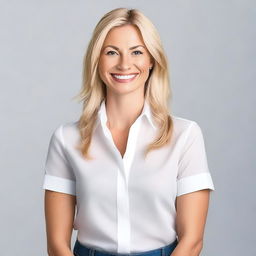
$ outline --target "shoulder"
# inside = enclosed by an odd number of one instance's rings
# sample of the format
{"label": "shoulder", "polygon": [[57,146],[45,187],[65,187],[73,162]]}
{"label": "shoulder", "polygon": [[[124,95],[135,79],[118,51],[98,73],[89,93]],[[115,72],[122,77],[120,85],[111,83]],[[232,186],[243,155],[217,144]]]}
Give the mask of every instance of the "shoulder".
{"label": "shoulder", "polygon": [[65,122],[57,125],[54,129],[54,131],[52,137],[56,138],[56,139],[61,141],[64,145],[65,144],[68,142],[77,141],[75,140],[79,139],[79,130],[77,124],[78,126],[78,121],[68,121],[70,122]]}
{"label": "shoulder", "polygon": [[171,117],[173,121],[174,129],[177,131],[183,132],[189,129],[193,126],[196,125],[194,126],[198,125],[196,121],[182,117],[171,114],[170,117]]}
{"label": "shoulder", "polygon": [[190,136],[194,137],[195,136],[201,135],[202,133],[201,127],[199,125],[197,121],[182,117],[174,115],[170,115],[173,121],[173,130],[176,135],[180,137],[181,136],[186,138],[186,137]]}
{"label": "shoulder", "polygon": [[78,121],[70,121],[63,123],[58,126],[62,127],[63,132],[68,133],[73,133],[78,131]]}

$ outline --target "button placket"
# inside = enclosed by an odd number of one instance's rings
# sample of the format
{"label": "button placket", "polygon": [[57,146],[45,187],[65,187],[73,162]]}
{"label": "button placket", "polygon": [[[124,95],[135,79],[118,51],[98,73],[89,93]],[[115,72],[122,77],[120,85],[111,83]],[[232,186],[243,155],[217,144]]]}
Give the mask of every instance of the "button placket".
{"label": "button placket", "polygon": [[[117,206],[118,216],[118,253],[130,253],[130,231],[131,233],[130,226],[129,196],[128,185],[129,177],[131,165],[135,154],[136,143],[141,122],[141,118],[138,118],[131,127],[128,136],[126,151],[122,160],[122,166],[124,175],[118,174]],[[123,197],[123,202],[122,200]]]}
{"label": "button placket", "polygon": [[106,124],[107,120],[107,116],[105,110],[105,106],[103,106],[103,114],[101,117],[102,128],[105,136],[117,158],[119,167],[117,171],[117,196],[116,194],[117,202],[117,248],[118,253],[130,253],[130,232],[131,234],[130,225],[129,196],[128,185],[130,169],[131,167],[135,152],[137,137],[138,139],[138,134],[141,123],[141,116],[137,118],[137,119],[130,128],[128,136],[127,144],[125,153],[122,159],[121,154],[115,144],[111,133]]}
{"label": "button placket", "polygon": [[129,186],[128,185],[130,170],[134,157],[134,156],[136,149],[136,145],[138,137],[139,130],[141,123],[141,117],[139,117],[134,123],[131,127],[129,132],[127,144],[126,151],[124,155],[123,162],[125,170],[127,186]]}

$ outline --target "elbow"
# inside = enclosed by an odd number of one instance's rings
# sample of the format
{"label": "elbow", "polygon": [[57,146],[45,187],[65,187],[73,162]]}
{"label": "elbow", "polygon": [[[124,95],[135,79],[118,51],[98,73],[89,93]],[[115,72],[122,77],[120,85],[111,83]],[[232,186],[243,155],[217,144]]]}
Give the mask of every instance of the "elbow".
{"label": "elbow", "polygon": [[203,247],[203,240],[201,239],[192,239],[184,237],[180,239],[179,243],[183,245],[183,247],[187,248],[187,252],[188,250],[190,253],[190,255],[197,256],[199,255]]}
{"label": "elbow", "polygon": [[70,255],[71,251],[71,249],[65,245],[61,245],[56,246],[48,246],[47,249],[48,256],[55,256],[66,255]]}
{"label": "elbow", "polygon": [[193,251],[195,256],[199,255],[203,247],[203,240],[202,240],[195,242],[192,248]]}
{"label": "elbow", "polygon": [[49,248],[47,248],[47,252],[48,256],[54,256],[53,251]]}

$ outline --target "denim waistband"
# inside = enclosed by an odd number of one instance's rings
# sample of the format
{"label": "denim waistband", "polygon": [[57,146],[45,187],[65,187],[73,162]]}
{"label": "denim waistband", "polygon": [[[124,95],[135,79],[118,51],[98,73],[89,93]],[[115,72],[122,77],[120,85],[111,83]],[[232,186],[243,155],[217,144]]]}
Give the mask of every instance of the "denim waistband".
{"label": "denim waistband", "polygon": [[177,239],[171,243],[165,246],[155,249],[147,251],[142,252],[124,253],[119,253],[106,251],[86,246],[82,244],[76,238],[75,246],[74,244],[73,252],[75,256],[170,256],[170,255],[178,244],[178,240]]}

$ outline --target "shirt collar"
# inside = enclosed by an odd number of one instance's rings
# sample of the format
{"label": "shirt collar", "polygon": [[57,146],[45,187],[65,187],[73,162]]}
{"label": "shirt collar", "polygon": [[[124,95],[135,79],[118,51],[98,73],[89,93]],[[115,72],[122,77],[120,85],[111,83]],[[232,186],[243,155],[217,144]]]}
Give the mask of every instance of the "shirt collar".
{"label": "shirt collar", "polygon": [[[144,100],[143,110],[138,118],[145,116],[149,122],[152,127],[156,130],[157,128],[155,124],[154,123],[152,112],[150,108],[150,106],[147,100]],[[101,122],[102,126],[104,124],[106,124],[107,119],[106,110],[105,99],[102,100],[98,113],[98,122]]]}

